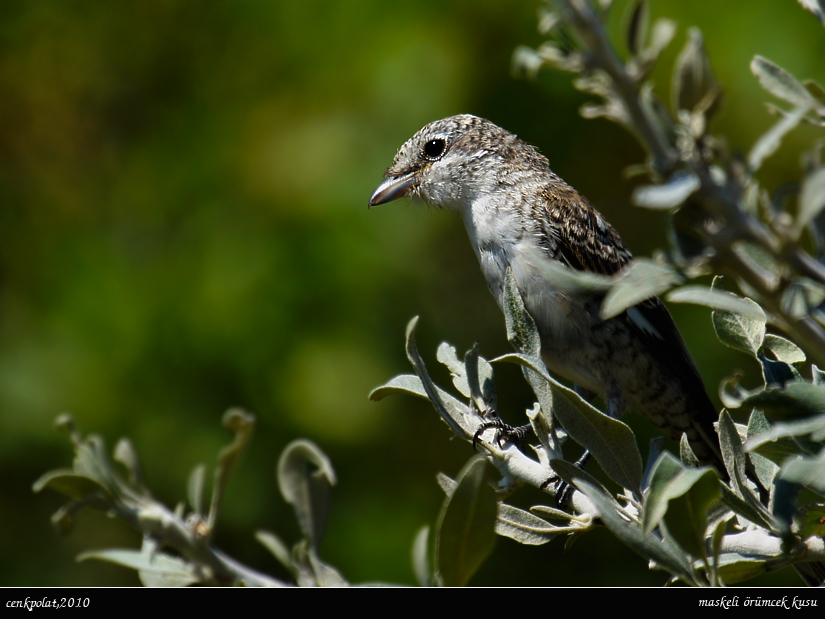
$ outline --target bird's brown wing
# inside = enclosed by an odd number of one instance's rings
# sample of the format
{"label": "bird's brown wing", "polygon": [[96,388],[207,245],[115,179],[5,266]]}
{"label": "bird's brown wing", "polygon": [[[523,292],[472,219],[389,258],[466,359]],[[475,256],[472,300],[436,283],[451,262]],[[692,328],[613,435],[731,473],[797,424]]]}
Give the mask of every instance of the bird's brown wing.
{"label": "bird's brown wing", "polygon": [[[605,275],[614,275],[632,260],[632,255],[616,232],[580,194],[562,182],[548,184],[543,195],[542,213],[536,213],[533,219],[539,227],[536,231],[541,246],[552,257],[575,269]],[[702,426],[712,431],[712,425],[718,415],[707,394],[704,384],[684,341],[667,309],[657,297],[651,297],[616,317],[627,323],[639,337],[646,342],[646,348],[660,366],[666,368],[683,384],[694,404]]]}

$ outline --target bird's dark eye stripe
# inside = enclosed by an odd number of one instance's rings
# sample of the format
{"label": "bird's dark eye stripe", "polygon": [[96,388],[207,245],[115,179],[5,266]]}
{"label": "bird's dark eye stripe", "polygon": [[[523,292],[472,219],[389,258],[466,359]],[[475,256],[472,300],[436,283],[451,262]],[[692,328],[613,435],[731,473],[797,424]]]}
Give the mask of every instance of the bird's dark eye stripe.
{"label": "bird's dark eye stripe", "polygon": [[445,149],[446,144],[444,139],[440,138],[436,138],[427,142],[423,148],[424,153],[428,158],[435,159],[442,155]]}

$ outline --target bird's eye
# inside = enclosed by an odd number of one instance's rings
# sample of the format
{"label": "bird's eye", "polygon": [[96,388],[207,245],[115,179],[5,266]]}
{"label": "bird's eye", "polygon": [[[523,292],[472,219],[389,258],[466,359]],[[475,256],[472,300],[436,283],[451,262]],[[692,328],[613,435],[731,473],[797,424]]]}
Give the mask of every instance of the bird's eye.
{"label": "bird's eye", "polygon": [[424,146],[423,149],[425,156],[431,159],[436,159],[442,155],[446,146],[445,140],[441,138],[437,138],[427,142]]}

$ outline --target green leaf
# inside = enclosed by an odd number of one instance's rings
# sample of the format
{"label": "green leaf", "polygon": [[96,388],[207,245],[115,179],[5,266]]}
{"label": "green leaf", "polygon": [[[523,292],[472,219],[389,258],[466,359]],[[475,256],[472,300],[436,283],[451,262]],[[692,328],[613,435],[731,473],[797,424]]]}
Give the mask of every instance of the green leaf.
{"label": "green leaf", "polygon": [[750,396],[743,401],[743,406],[753,406],[762,410],[773,420],[782,419],[786,420],[801,419],[825,413],[825,385],[815,385],[805,382],[794,382],[789,384],[784,388],[768,388]]}
{"label": "green leaf", "polygon": [[742,435],[746,435],[747,429],[743,427],[742,434],[726,409],[719,415],[718,430],[720,444],[726,469],[731,478],[730,482],[737,495],[747,503],[748,508],[757,514],[755,517],[762,521],[769,523],[773,522],[772,516],[760,502],[748,486],[746,472],[748,455],[744,452],[742,441]]}
{"label": "green leaf", "polygon": [[471,397],[478,411],[483,413],[495,410],[496,402],[496,395],[493,377],[493,370],[487,360],[479,356],[478,349],[478,342],[465,354],[465,373]]}
{"label": "green leaf", "polygon": [[642,460],[633,432],[627,425],[606,415],[585,401],[574,391],[557,382],[545,371],[533,365],[529,358],[520,354],[509,354],[495,360],[518,363],[530,367],[545,380],[549,387],[548,394],[551,400],[549,405],[553,415],[572,438],[589,450],[602,468],[615,482],[641,496],[641,482],[643,469]]}
{"label": "green leaf", "polygon": [[601,519],[614,535],[632,550],[647,560],[651,560],[674,575],[689,583],[696,583],[689,557],[676,552],[655,535],[645,535],[640,525],[633,522],[629,522],[619,514],[619,508],[612,498],[601,489],[583,480],[577,480],[574,485],[595,505]]}
{"label": "green leaf", "polygon": [[470,424],[466,418],[467,408],[462,405],[458,411],[447,407],[440,395],[440,391],[435,385],[430,377],[425,364],[418,350],[415,338],[415,331],[418,320],[417,315],[408,323],[406,333],[406,350],[408,359],[412,364],[428,398],[442,418],[458,436],[469,439],[474,435],[475,426]]}
{"label": "green leaf", "polygon": [[806,356],[802,349],[790,340],[774,334],[766,334],[763,343],[764,349],[772,354],[775,360],[784,362],[790,364],[802,363],[806,360]]}
{"label": "green leaf", "polygon": [[[370,401],[378,401],[389,395],[398,393],[415,396],[430,400],[428,395],[420,378],[415,375],[398,375],[385,384],[374,389],[369,395]],[[454,420],[456,424],[460,423],[460,435],[472,436],[474,429],[466,420],[469,410],[467,406],[447,392],[433,385],[444,408],[445,414],[449,419]]]}
{"label": "green leaf", "polygon": [[550,541],[559,534],[559,530],[545,520],[529,512],[504,503],[499,503],[498,517],[495,530],[498,535],[510,538],[522,544],[529,545],[542,545]]}
{"label": "green leaf", "polygon": [[[728,295],[737,301],[742,301],[751,307],[750,315],[718,309],[712,312],[712,320],[717,336],[722,343],[732,348],[748,353],[755,357],[762,346],[765,335],[766,318],[761,308],[752,300],[738,297],[721,289],[718,284],[720,278],[716,277],[713,283],[713,290]],[[754,318],[750,316],[761,313],[761,318]]]}
{"label": "green leaf", "polygon": [[668,301],[678,303],[690,303],[740,314],[741,316],[757,320],[766,321],[766,316],[761,307],[750,299],[740,297],[724,290],[715,290],[699,285],[687,285],[672,291],[666,296]]}
{"label": "green leaf", "polygon": [[[747,451],[757,453],[776,464],[780,465],[790,457],[797,455],[814,455],[818,452],[819,444],[825,437],[825,414],[786,423],[782,422],[776,422],[767,430],[749,437],[745,447]],[[811,440],[804,440],[807,435],[811,435]]]}
{"label": "green leaf", "polygon": [[187,488],[188,499],[193,510],[198,514],[203,514],[203,491],[205,483],[206,467],[204,464],[198,464],[192,471],[189,477]]}
{"label": "green leaf", "polygon": [[652,209],[671,209],[679,206],[701,187],[701,181],[694,173],[682,173],[673,176],[665,184],[643,186],[637,187],[633,192],[632,199],[635,205]]}
{"label": "green leaf", "polygon": [[70,469],[58,469],[46,473],[33,483],[33,492],[39,492],[46,487],[78,500],[82,499],[91,494],[99,494],[105,497],[112,497],[107,489],[94,479],[84,475],[79,475]]}
{"label": "green leaf", "polygon": [[694,110],[707,95],[718,88],[704,46],[703,38],[701,32],[695,28],[690,28],[689,37],[685,47],[677,59],[674,70],[673,93],[673,102],[674,110]]}
{"label": "green leaf", "polygon": [[630,10],[627,29],[627,45],[631,55],[638,55],[643,49],[647,35],[647,31],[649,18],[649,7],[646,0],[637,0]]}
{"label": "green leaf", "polygon": [[201,581],[190,566],[183,560],[164,553],[139,551],[124,549],[110,549],[81,553],[78,557],[78,562],[92,559],[106,561],[139,571],[141,579],[146,586],[187,586]]}
{"label": "green leaf", "polygon": [[825,25],[825,0],[799,0],[799,3],[806,9],[812,13]]}
{"label": "green leaf", "polygon": [[452,376],[454,386],[464,397],[469,398],[471,394],[467,380],[465,364],[458,358],[455,347],[443,341],[438,347],[436,358],[449,369]]}
{"label": "green leaf", "polygon": [[222,420],[225,427],[235,434],[234,441],[219,452],[217,465],[215,469],[211,506],[207,519],[207,526],[210,533],[214,531],[220,505],[230,477],[238,465],[241,457],[248,445],[254,428],[255,420],[254,416],[238,408],[228,409]]}
{"label": "green leaf", "polygon": [[412,551],[412,559],[413,567],[417,582],[420,586],[425,587],[432,586],[432,582],[429,555],[429,527],[424,525],[415,536]]}
{"label": "green leaf", "polygon": [[129,475],[129,482],[133,489],[143,489],[143,476],[139,459],[133,445],[130,440],[126,438],[121,438],[115,446],[114,455],[114,460],[121,463],[126,469]]}
{"label": "green leaf", "polygon": [[645,504],[643,530],[646,535],[650,534],[658,525],[664,519],[670,534],[680,547],[695,557],[704,559],[707,555],[706,534],[709,507],[720,497],[719,480],[716,471],[708,467],[698,469],[686,468],[669,453],[663,452],[652,473]]}
{"label": "green leaf", "polygon": [[74,471],[78,474],[89,478],[95,481],[105,488],[108,494],[116,495],[119,490],[117,481],[106,457],[104,445],[102,439],[96,436],[89,436],[86,440],[76,445],[76,453],[73,464]]}
{"label": "green leaf", "polygon": [[804,228],[820,213],[825,206],[825,167],[821,167],[806,176],[803,180],[799,196],[799,210],[794,229],[797,236],[801,233]]}
{"label": "green leaf", "polygon": [[723,504],[736,514],[751,522],[756,524],[763,528],[770,529],[773,525],[770,517],[766,518],[764,513],[758,509],[755,509],[749,502],[744,500],[725,484],[720,484],[721,500]]}
{"label": "green leaf", "polygon": [[753,578],[765,572],[767,567],[767,562],[763,559],[758,559],[736,553],[725,553],[720,556],[717,569],[720,577],[726,585],[736,584]]}
{"label": "green leaf", "polygon": [[[536,430],[536,435],[551,457],[561,454],[561,448],[552,411],[552,396],[549,386],[543,377],[548,372],[540,359],[541,351],[541,341],[536,325],[524,306],[523,301],[511,269],[508,267],[505,272],[504,309],[508,340],[515,349],[528,357],[531,361],[531,365],[521,366],[524,376],[534,393],[540,407],[540,415],[531,417],[531,423]],[[530,368],[536,366],[537,372]]]}
{"label": "green leaf", "polygon": [[805,487],[817,493],[822,496],[825,496],[825,449],[817,456],[812,458],[808,458],[797,456],[789,460],[783,464],[778,475],[780,479]]}
{"label": "green leaf", "polygon": [[495,539],[495,528],[497,513],[496,495],[488,480],[486,459],[476,456],[471,459],[459,474],[456,486],[452,493],[446,498],[439,516],[436,534],[436,548],[435,552],[436,570],[441,583],[445,586],[464,586],[483,563],[492,551]]}
{"label": "green leaf", "polygon": [[636,305],[649,298],[654,297],[669,289],[675,284],[681,281],[681,277],[670,267],[658,264],[648,259],[640,258],[634,260],[621,271],[615,279],[614,285],[608,292],[601,306],[600,317],[604,320],[617,316],[627,309]]}
{"label": "green leaf", "polygon": [[275,534],[264,530],[260,530],[255,532],[255,537],[286,569],[295,574],[295,567],[292,560],[292,555],[286,544]]}
{"label": "green leaf", "polygon": [[770,129],[759,138],[752,148],[748,156],[749,171],[752,174],[759,169],[764,160],[770,156],[778,149],[782,139],[785,135],[797,126],[801,120],[811,108],[807,106],[797,108],[786,115],[780,120]]}
{"label": "green leaf", "polygon": [[751,63],[751,69],[761,85],[773,95],[790,103],[799,108],[809,108],[815,104],[815,100],[803,85],[792,75],[777,65],[763,57],[756,55]]}
{"label": "green leaf", "polygon": [[316,445],[306,440],[295,440],[284,449],[279,462],[277,475],[279,488],[285,500],[292,505],[304,535],[308,538],[312,547],[317,548],[323,538],[328,510],[330,488],[337,483],[335,474],[329,459]]}

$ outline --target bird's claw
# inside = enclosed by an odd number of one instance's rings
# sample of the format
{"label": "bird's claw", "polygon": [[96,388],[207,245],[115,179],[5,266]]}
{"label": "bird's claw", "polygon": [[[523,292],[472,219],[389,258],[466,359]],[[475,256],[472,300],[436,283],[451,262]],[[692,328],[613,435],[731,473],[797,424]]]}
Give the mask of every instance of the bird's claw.
{"label": "bird's claw", "polygon": [[480,424],[473,437],[473,447],[476,451],[481,435],[487,430],[493,428],[497,430],[494,440],[499,447],[503,446],[504,441],[508,441],[518,446],[522,444],[533,432],[532,427],[528,425],[516,427],[510,425],[497,418]]}

